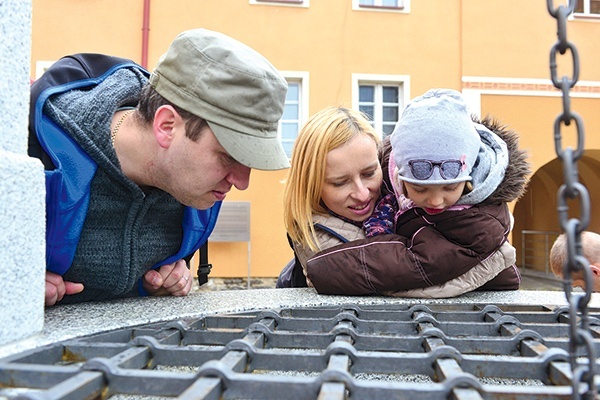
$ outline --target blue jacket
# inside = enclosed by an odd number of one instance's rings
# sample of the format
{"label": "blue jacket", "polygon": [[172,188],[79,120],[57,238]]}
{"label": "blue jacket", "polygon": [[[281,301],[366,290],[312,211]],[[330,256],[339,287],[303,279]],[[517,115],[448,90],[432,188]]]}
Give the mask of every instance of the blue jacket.
{"label": "blue jacket", "polygon": [[[96,85],[120,68],[136,68],[148,76],[148,72],[138,65],[128,60],[96,54],[78,54],[60,59],[42,78],[33,84],[31,92],[30,142],[36,139],[45,154],[31,154],[40,157],[46,166],[46,209],[47,213],[46,238],[46,270],[62,275],[66,273],[72,264],[87,213],[90,197],[90,184],[96,172],[97,165],[78,144],[43,112],[45,102],[52,95],[72,90]],[[191,255],[206,242],[215,225],[221,204],[220,201],[208,210],[202,210],[186,207],[182,224],[183,233],[181,246],[178,252],[155,264],[152,268],[156,268]]]}

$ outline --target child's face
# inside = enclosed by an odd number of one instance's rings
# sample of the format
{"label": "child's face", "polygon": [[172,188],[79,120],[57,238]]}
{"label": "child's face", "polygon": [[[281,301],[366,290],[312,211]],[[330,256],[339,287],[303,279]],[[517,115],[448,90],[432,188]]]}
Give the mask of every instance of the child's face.
{"label": "child's face", "polygon": [[455,205],[463,193],[466,182],[463,181],[458,183],[446,185],[419,185],[406,182],[402,182],[406,191],[406,195],[416,206],[424,209],[429,214],[437,214],[443,211],[447,208]]}

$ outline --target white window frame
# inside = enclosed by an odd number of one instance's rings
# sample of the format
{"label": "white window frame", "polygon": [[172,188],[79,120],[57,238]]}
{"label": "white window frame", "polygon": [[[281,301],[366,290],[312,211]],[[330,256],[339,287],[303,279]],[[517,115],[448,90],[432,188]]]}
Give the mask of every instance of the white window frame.
{"label": "white window frame", "polygon": [[310,0],[249,0],[250,5],[259,5],[276,6],[293,7],[310,8]]}
{"label": "white window frame", "polygon": [[591,5],[590,0],[579,0],[583,6],[583,11],[582,13],[574,12],[573,13],[570,17],[570,19],[578,18],[585,19],[600,19],[600,13],[591,13]]}
{"label": "white window frame", "polygon": [[352,0],[352,9],[359,11],[387,12],[406,13],[410,13],[410,6],[411,0],[398,0],[398,6],[396,7],[382,6],[382,0],[374,0],[376,5],[370,6],[360,4],[360,0]]}
{"label": "white window frame", "polygon": [[[307,121],[308,120],[309,104],[309,73],[306,71],[280,71],[281,73],[288,82],[295,82],[299,83],[299,97],[298,102],[299,108],[298,121],[298,132]],[[281,126],[283,119],[279,120],[278,133],[278,137],[281,142],[282,139]]]}
{"label": "white window frame", "polygon": [[[400,104],[399,109],[399,117],[403,109],[410,99],[410,75],[396,75],[374,74],[352,74],[352,108],[359,111],[359,86],[364,85],[374,85],[379,87],[388,85],[389,86],[400,86],[399,100]],[[375,113],[373,122],[375,129],[382,138],[383,135],[383,121],[381,113],[382,104],[376,102],[375,107]]]}

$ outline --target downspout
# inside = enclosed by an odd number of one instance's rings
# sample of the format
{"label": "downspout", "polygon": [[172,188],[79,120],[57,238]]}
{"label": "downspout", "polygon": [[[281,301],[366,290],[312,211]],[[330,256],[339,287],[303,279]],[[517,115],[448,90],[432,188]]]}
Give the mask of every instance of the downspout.
{"label": "downspout", "polygon": [[149,31],[150,9],[150,0],[144,0],[143,15],[142,41],[142,49],[141,64],[144,68],[148,69],[148,58],[149,36]]}

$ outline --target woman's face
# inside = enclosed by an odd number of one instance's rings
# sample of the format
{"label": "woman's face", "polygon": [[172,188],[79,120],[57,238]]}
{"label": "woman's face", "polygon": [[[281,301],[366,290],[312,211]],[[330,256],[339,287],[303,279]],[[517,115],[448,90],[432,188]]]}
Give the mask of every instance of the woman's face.
{"label": "woman's face", "polygon": [[374,140],[366,134],[360,134],[355,137],[345,144],[327,153],[326,162],[325,178],[321,194],[321,199],[330,210],[339,215],[354,221],[361,222],[365,220],[371,215],[378,200],[382,178],[382,172],[378,158],[377,146]]}

